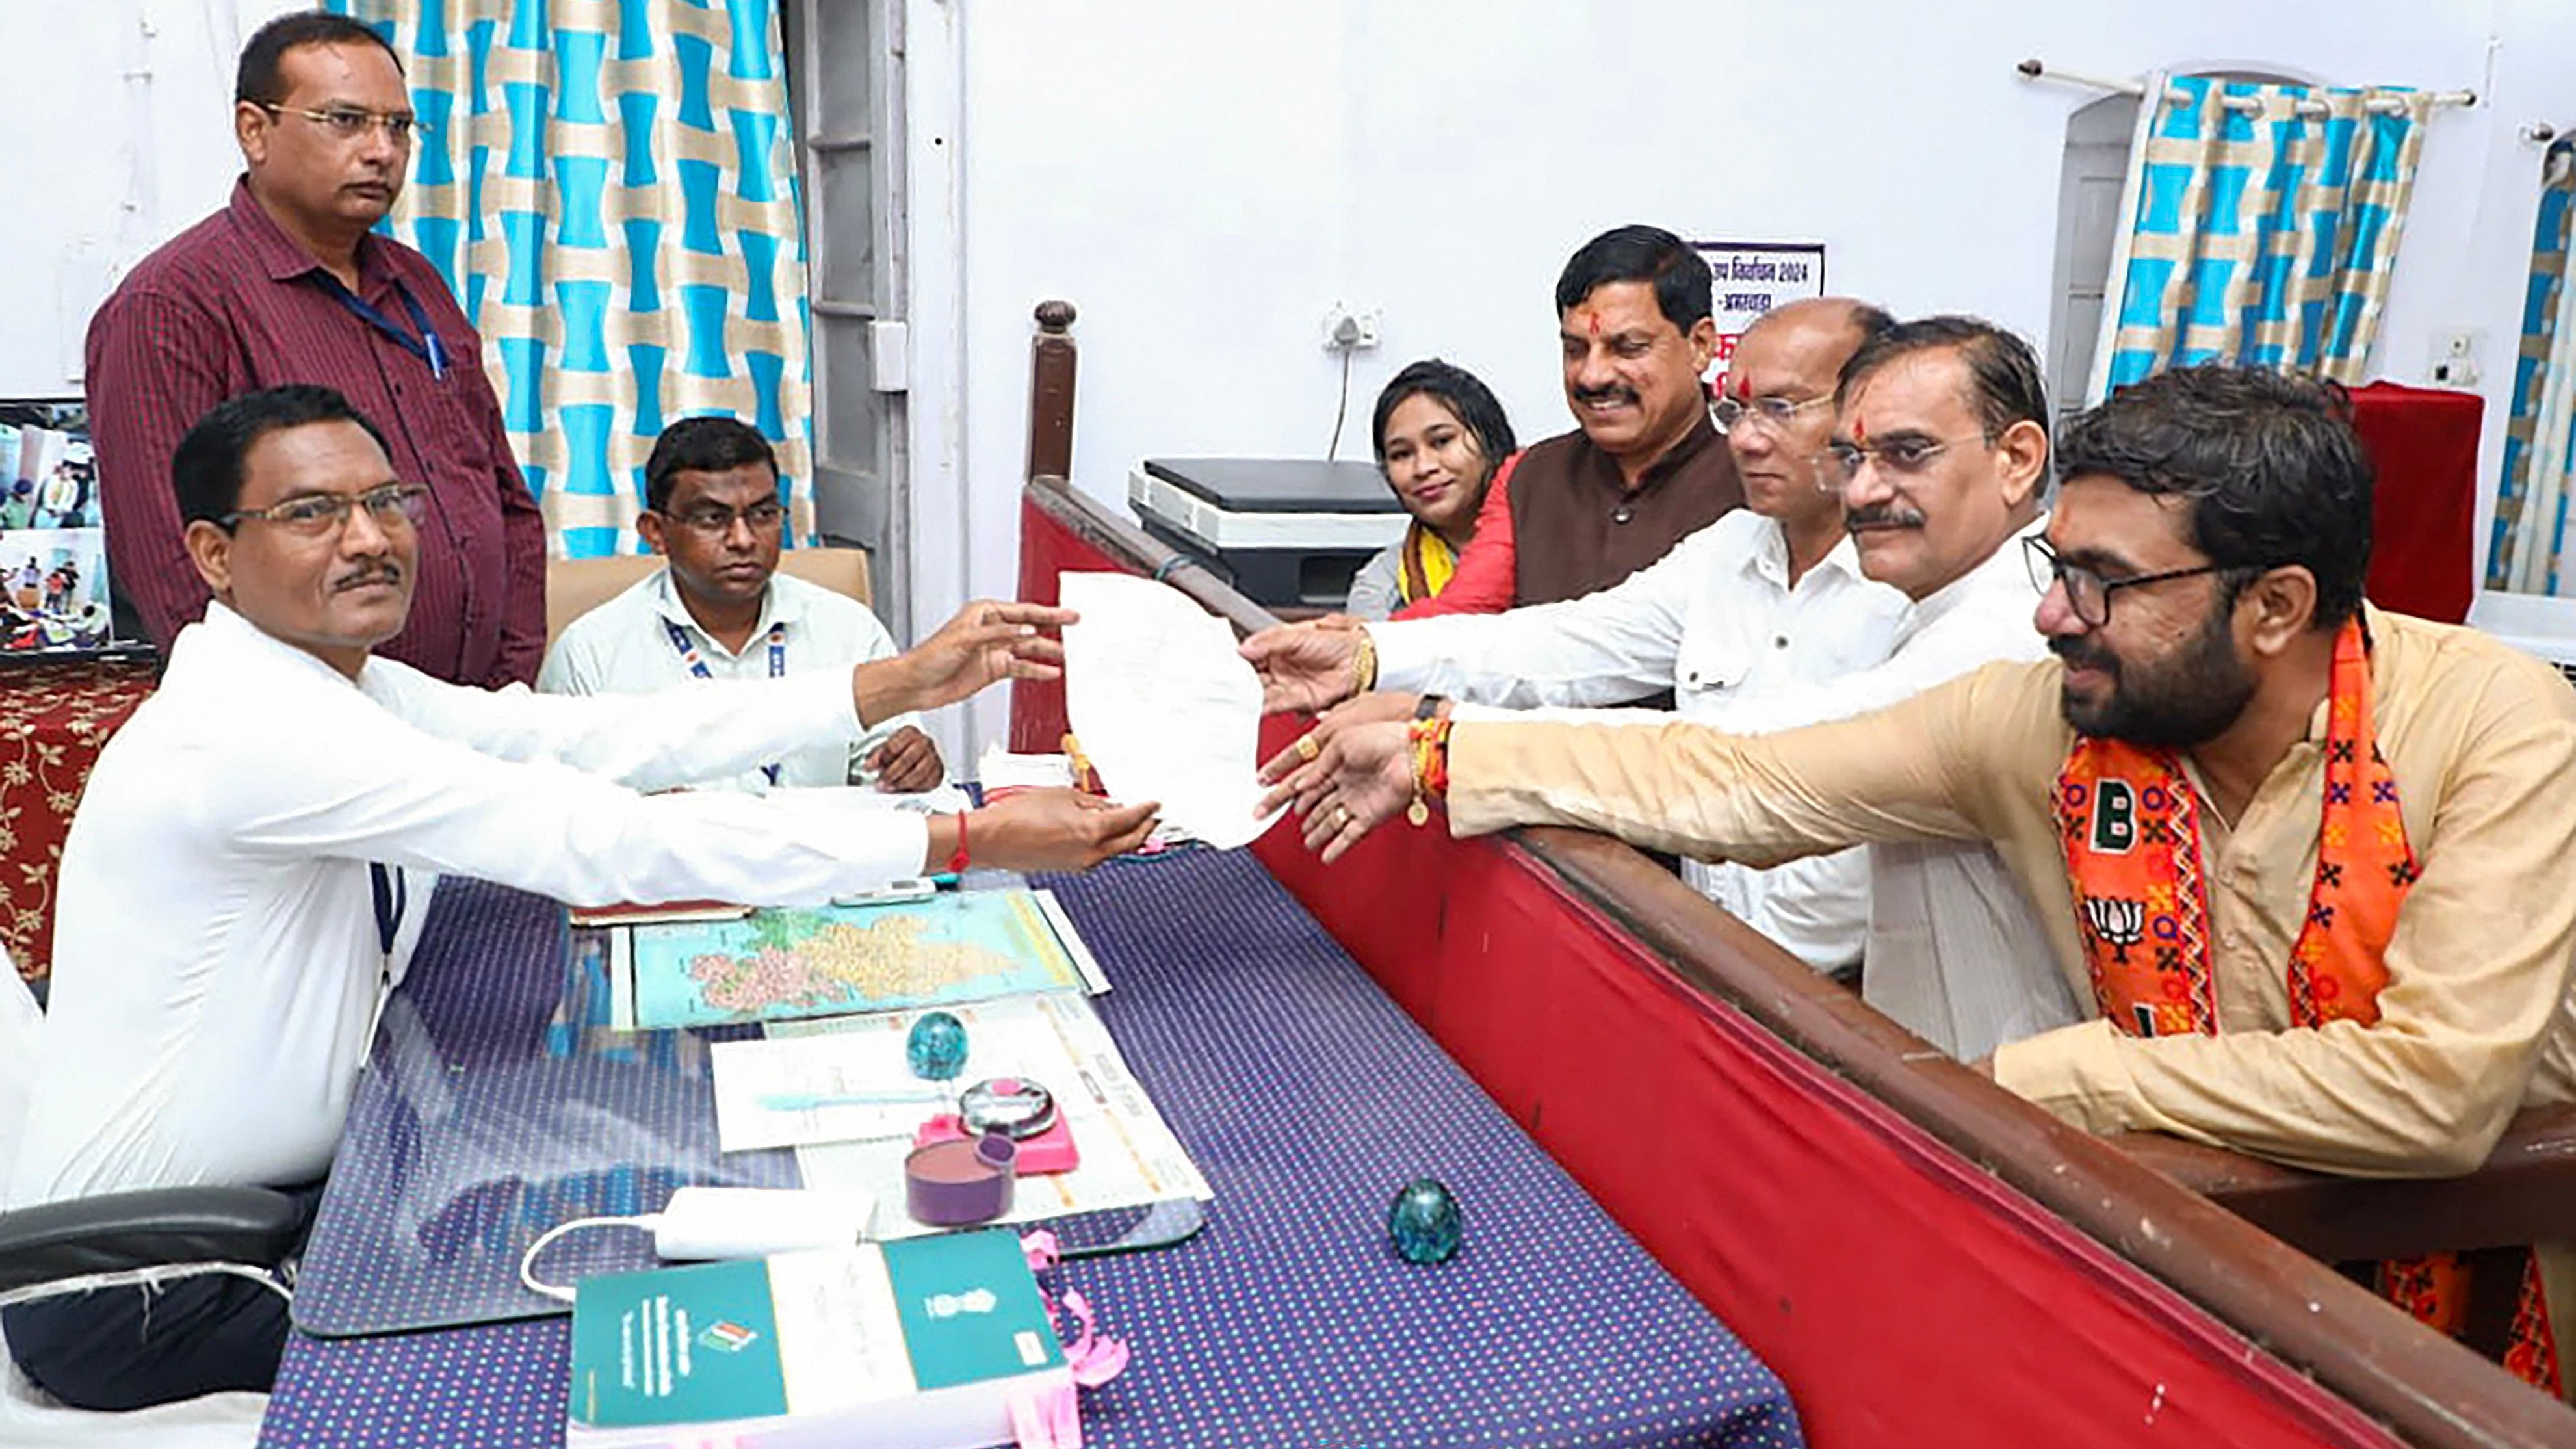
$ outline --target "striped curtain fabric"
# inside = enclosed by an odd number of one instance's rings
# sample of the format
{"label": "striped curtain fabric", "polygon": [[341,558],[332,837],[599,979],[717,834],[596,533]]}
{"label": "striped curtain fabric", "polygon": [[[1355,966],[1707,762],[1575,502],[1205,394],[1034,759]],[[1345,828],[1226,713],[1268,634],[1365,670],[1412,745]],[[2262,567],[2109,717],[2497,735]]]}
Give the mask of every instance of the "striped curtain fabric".
{"label": "striped curtain fabric", "polygon": [[2559,140],[2547,151],[2487,567],[2487,587],[2514,592],[2557,595],[2568,592],[2564,567],[2570,475],[2576,465],[2576,349],[2576,290],[2566,286],[2572,223],[2576,223],[2576,140]]}
{"label": "striped curtain fabric", "polygon": [[560,558],[644,551],[633,523],[643,504],[643,466],[659,430],[679,416],[722,413],[754,424],[776,444],[794,538],[811,542],[810,372],[804,249],[777,15],[771,0],[328,0],[328,7],[374,25],[403,59],[421,122],[413,176],[386,228],[439,266],[479,333],[515,448]]}
{"label": "striped curtain fabric", "polygon": [[2115,254],[2110,280],[2118,302],[2108,311],[2090,392],[2092,401],[2164,367],[2217,360],[2303,371],[2348,384],[2360,382],[2396,258],[2431,101],[2424,93],[2397,89],[2332,89],[2151,76],[2147,94],[2168,98],[2143,107],[2128,189],[2132,228]]}

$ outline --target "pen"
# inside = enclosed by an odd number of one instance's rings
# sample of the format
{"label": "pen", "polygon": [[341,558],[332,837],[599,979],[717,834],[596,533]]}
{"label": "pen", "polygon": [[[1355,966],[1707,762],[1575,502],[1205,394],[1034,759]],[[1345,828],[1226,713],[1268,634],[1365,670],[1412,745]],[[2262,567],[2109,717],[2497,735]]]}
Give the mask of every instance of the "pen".
{"label": "pen", "polygon": [[890,1106],[944,1104],[951,1102],[951,1093],[926,1088],[877,1092],[843,1093],[764,1093],[757,1098],[757,1105],[765,1111],[790,1112],[849,1106]]}

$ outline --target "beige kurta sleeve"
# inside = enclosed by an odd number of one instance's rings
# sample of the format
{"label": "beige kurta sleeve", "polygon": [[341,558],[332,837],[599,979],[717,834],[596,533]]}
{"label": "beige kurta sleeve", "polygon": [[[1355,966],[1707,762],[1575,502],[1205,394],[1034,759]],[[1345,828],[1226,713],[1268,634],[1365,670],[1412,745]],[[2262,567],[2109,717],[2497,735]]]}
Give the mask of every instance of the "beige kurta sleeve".
{"label": "beige kurta sleeve", "polygon": [[1998,1082],[2065,1119],[2097,1132],[2152,1128],[2309,1168],[2360,1176],[2445,1175],[2478,1166],[2522,1100],[2537,1056],[2560,1012],[2576,941],[2576,896],[2565,875],[2576,854],[2576,699],[2538,669],[2440,670],[2423,688],[2453,705],[2440,741],[2390,751],[2402,790],[2439,790],[2430,836],[2414,842],[2423,873],[2406,898],[2385,959],[2389,975],[2376,1024],[2145,1039],[2123,1036],[2099,1019],[2003,1047],[1994,1057]]}
{"label": "beige kurta sleeve", "polygon": [[1448,808],[1453,834],[1474,835],[1526,824],[1569,825],[1602,831],[1653,849],[1762,866],[1867,842],[1986,838],[1992,787],[2006,776],[2013,744],[2025,731],[1974,727],[2000,703],[2017,717],[2033,665],[1999,663],[1870,715],[1762,736],[1733,736],[1684,720],[1658,727],[1462,720],[1451,732]]}

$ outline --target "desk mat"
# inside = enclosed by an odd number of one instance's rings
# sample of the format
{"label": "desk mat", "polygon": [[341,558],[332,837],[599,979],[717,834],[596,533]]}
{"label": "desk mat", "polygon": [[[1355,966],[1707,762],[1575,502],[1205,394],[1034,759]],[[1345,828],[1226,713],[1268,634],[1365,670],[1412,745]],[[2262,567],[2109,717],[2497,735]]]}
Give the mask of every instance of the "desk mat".
{"label": "desk mat", "polygon": [[[1114,984],[1099,1008],[1133,1066],[1216,1189],[1206,1231],[1179,1248],[1071,1264],[1049,1275],[1084,1292],[1136,1355],[1126,1375],[1085,1397],[1085,1441],[1096,1446],[1799,1445],[1801,1432],[1779,1380],[1639,1248],[1444,1055],[1246,852],[1192,851],[1051,881]],[[552,1319],[386,1338],[291,1338],[262,1434],[264,1445],[355,1446],[419,1442],[425,1424],[442,1443],[560,1443],[569,1368],[565,1324]],[[1383,1224],[1397,1187],[1421,1174],[1446,1180],[1464,1205],[1465,1245],[1448,1264],[1417,1268],[1393,1254]],[[450,929],[474,930],[515,898],[477,886],[459,892]]]}
{"label": "desk mat", "polygon": [[[303,1333],[332,1337],[461,1325],[563,1313],[567,1305],[523,1288],[516,1271],[527,1246],[544,1230],[576,1218],[656,1212],[683,1183],[797,1186],[791,1152],[717,1153],[706,1044],[755,1031],[752,1026],[641,1033],[611,1032],[603,933],[568,933],[560,905],[478,881],[441,881],[404,987],[392,997],[349,1117],[299,1277],[292,1318]],[[653,1266],[649,1237],[632,1229],[608,1228],[569,1233],[540,1256],[539,1277],[561,1285],[594,1273]]]}

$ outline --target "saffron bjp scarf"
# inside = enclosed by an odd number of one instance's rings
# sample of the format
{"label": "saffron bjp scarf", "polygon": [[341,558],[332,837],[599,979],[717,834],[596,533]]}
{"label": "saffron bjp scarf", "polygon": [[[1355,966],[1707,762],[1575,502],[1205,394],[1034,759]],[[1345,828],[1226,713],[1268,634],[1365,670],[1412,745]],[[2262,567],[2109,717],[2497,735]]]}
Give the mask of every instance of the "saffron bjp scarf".
{"label": "saffron bjp scarf", "polygon": [[[2054,805],[2072,883],[2084,953],[2098,1008],[2120,1031],[2142,1037],[2218,1032],[2198,800],[2195,787],[2170,752],[2082,736],[2060,772]],[[2385,956],[2403,901],[2421,870],[2405,831],[2396,783],[2374,736],[2368,640],[2357,617],[2338,634],[2331,666],[2318,861],[2306,918],[2287,965],[2287,995],[2294,1028],[2315,1028],[2337,1019],[2372,1025],[2387,978]],[[2381,1263],[2380,1292],[2432,1327],[2456,1333],[2466,1315],[2467,1276],[2455,1253]],[[2536,1263],[2525,1255],[2521,1298],[2504,1364],[2517,1376],[2556,1395],[2561,1385]]]}

